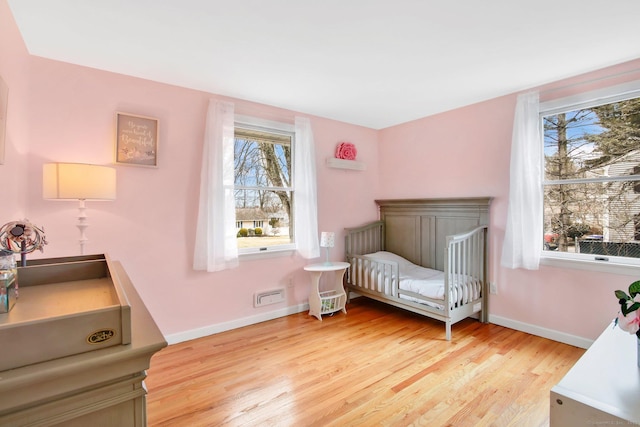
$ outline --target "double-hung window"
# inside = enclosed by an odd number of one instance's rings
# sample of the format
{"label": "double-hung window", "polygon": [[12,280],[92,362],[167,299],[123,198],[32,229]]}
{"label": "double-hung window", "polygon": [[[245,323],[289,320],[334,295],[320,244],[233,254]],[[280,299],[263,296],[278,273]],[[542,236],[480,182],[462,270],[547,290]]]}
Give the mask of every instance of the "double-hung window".
{"label": "double-hung window", "polygon": [[203,151],[197,230],[194,254],[194,270],[218,271],[238,266],[238,255],[282,251],[294,251],[305,259],[317,258],[320,254],[317,230],[317,194],[314,139],[310,120],[305,117],[295,117],[292,124],[236,115],[232,103],[212,99],[209,104]]}
{"label": "double-hung window", "polygon": [[285,124],[244,119],[235,123],[234,132],[234,187],[237,241],[239,254],[245,254],[294,249],[295,245],[294,226],[294,217],[293,155],[295,135],[293,127]]}
{"label": "double-hung window", "polygon": [[544,234],[543,245],[545,257],[567,258],[581,260],[640,265],[640,90],[637,84],[602,91],[585,99],[576,98],[562,102],[549,102],[541,104],[540,113],[543,129],[544,159]]}

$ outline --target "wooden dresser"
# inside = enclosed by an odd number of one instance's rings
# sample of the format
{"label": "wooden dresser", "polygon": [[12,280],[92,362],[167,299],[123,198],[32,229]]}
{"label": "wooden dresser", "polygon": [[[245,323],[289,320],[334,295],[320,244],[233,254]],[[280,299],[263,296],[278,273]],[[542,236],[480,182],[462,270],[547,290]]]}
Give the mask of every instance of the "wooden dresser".
{"label": "wooden dresser", "polygon": [[[32,357],[40,356],[43,361],[0,371],[0,426],[83,426],[106,427],[146,426],[146,391],[143,383],[152,355],[167,345],[165,340],[140,298],[121,264],[109,261],[108,278],[118,282],[120,296],[127,301],[123,309],[122,323],[130,319],[130,325],[122,325],[123,332],[110,332],[114,335],[123,335],[122,341],[110,346],[103,344],[96,349],[46,360],[50,344],[36,351],[30,349],[25,353]],[[103,340],[112,328],[99,329],[82,341]],[[4,331],[11,328],[9,315],[1,315],[8,317],[0,318],[0,327],[5,326]],[[24,303],[26,308],[29,293],[25,287],[24,298],[20,296],[14,310]],[[84,314],[75,313],[60,316],[58,320],[70,321]],[[17,335],[13,339],[25,340],[25,346],[29,337]],[[51,328],[51,334],[60,333],[57,326]],[[105,307],[94,311],[107,311],[112,307]],[[73,328],[68,327],[68,335],[73,335]],[[4,346],[0,342],[0,358]],[[31,327],[39,321],[29,321]],[[21,313],[16,310],[14,320]],[[39,330],[35,329],[32,333],[37,336]]]}

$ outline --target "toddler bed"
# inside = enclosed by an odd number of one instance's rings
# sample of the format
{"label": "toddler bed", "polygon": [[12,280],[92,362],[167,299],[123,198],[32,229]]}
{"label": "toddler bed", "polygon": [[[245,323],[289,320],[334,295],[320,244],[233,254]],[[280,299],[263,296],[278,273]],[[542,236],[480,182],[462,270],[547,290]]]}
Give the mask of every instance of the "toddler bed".
{"label": "toddler bed", "polygon": [[357,228],[347,228],[345,246],[347,261],[350,265],[346,277],[347,298],[352,292],[445,322],[446,340],[451,340],[451,325],[465,318],[476,314],[482,322],[487,322],[487,233],[489,198],[466,198],[462,199],[433,199],[377,200],[380,210],[380,220]]}

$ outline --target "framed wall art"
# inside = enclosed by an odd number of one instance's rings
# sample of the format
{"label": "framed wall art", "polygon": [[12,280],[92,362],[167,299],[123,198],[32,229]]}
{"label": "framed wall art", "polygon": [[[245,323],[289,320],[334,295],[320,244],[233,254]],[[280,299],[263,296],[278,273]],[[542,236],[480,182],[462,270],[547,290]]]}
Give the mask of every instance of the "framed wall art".
{"label": "framed wall art", "polygon": [[158,167],[158,144],[159,126],[158,119],[150,117],[117,112],[116,117],[115,163],[119,164],[141,166],[154,167]]}
{"label": "framed wall art", "polygon": [[8,96],[8,87],[4,80],[0,76],[0,164],[4,164],[5,154],[5,143],[7,120]]}

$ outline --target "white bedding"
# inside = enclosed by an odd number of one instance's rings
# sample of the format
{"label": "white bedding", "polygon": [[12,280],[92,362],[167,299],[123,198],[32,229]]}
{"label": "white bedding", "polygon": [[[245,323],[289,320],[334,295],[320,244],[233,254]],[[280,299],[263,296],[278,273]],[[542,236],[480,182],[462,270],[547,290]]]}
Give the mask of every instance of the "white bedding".
{"label": "white bedding", "polygon": [[[432,299],[444,300],[444,280],[445,276],[443,271],[426,268],[412,263],[406,259],[390,252],[380,251],[379,252],[363,255],[364,258],[375,260],[381,260],[397,262],[399,267],[399,285],[400,290],[410,291]],[[469,283],[469,277],[460,275],[455,278],[458,280],[450,280],[451,292],[450,299],[452,306],[458,300],[458,290],[460,290],[460,299],[465,303],[480,296],[478,287]],[[416,302],[425,303],[440,308],[443,306],[401,294],[399,297]],[[395,289],[389,289],[390,285],[388,279],[384,285],[384,292],[395,296]],[[460,285],[454,286],[456,282]]]}

